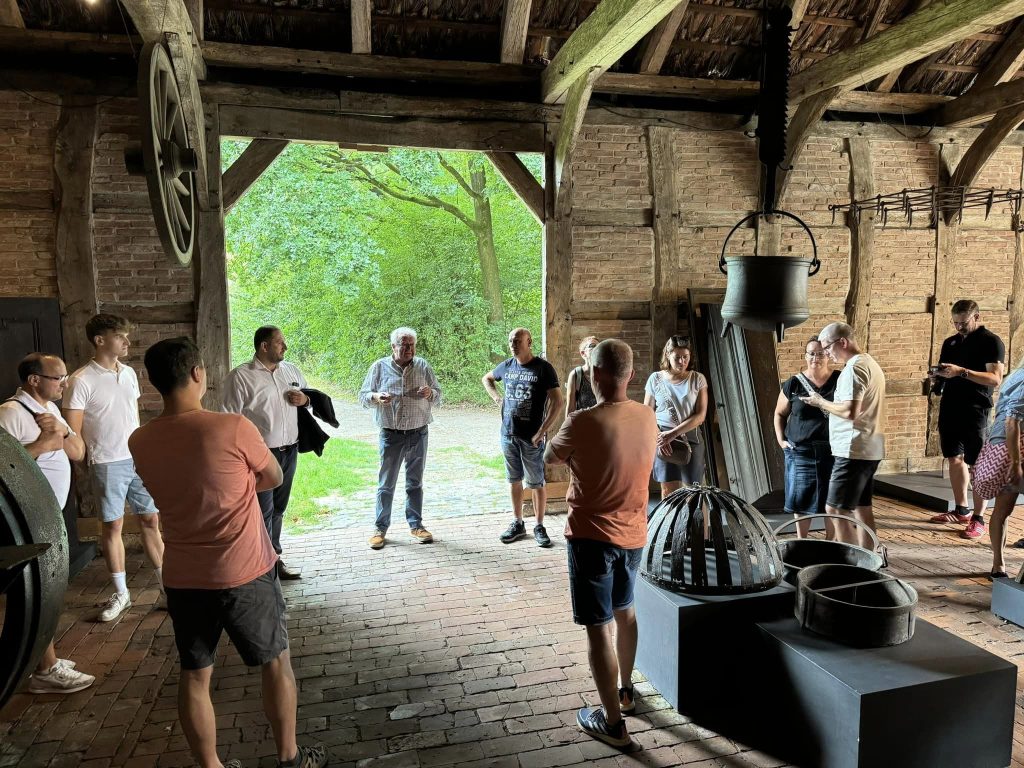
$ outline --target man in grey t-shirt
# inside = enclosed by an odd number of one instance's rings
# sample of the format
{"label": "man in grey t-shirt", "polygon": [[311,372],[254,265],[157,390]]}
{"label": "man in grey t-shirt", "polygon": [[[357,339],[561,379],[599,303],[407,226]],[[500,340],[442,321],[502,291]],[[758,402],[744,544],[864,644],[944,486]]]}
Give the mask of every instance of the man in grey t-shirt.
{"label": "man in grey t-shirt", "polygon": [[[845,365],[838,379],[833,402],[826,400],[816,393],[800,400],[828,412],[830,443],[835,461],[830,481],[826,508],[828,513],[852,517],[874,530],[875,526],[872,508],[873,478],[879,463],[885,456],[884,415],[885,381],[884,373],[873,358],[860,350],[851,326],[844,323],[831,323],[820,332],[819,341],[833,362]],[[849,523],[839,522],[834,529],[839,540],[871,548],[872,542],[867,530]]]}

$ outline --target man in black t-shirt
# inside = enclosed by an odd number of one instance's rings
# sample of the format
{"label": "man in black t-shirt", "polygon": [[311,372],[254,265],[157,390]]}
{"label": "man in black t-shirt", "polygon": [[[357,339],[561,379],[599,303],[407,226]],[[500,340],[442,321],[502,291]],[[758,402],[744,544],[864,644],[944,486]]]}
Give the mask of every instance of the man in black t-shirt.
{"label": "man in black t-shirt", "polygon": [[[532,354],[532,336],[526,328],[516,328],[510,334],[508,340],[513,357],[503,361],[482,379],[483,386],[493,401],[502,403],[502,443],[507,477],[510,484],[514,519],[500,538],[503,543],[511,543],[526,536],[522,508],[524,487],[531,489],[536,520],[533,537],[540,547],[549,547],[551,543],[542,522],[546,508],[546,494],[543,458],[546,434],[561,411],[563,399],[557,374],[550,362]],[[504,382],[504,394],[500,394],[495,384],[498,380]]]}
{"label": "man in black t-shirt", "polygon": [[950,482],[954,497],[955,509],[951,512],[931,517],[931,523],[966,523],[968,527],[959,535],[971,539],[981,537],[986,531],[984,516],[985,500],[975,494],[973,500],[974,514],[967,508],[967,493],[970,467],[974,464],[983,445],[992,405],[992,392],[1002,381],[1005,348],[1001,339],[980,324],[979,307],[975,301],[962,300],[955,303],[951,310],[951,323],[958,332],[945,340],[941,349],[938,366],[929,372],[933,391],[941,395],[938,424],[942,454],[949,462]]}

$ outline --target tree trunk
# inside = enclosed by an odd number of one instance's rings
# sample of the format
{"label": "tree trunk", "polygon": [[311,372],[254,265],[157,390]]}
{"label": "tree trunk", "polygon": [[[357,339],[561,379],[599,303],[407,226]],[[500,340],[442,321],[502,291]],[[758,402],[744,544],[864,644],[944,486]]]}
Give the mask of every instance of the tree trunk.
{"label": "tree trunk", "polygon": [[490,202],[486,192],[486,174],[482,162],[474,159],[471,169],[470,185],[474,191],[473,198],[475,221],[474,233],[476,238],[478,257],[481,270],[483,295],[489,306],[488,322],[503,328],[504,322],[504,313],[501,280],[495,250]]}

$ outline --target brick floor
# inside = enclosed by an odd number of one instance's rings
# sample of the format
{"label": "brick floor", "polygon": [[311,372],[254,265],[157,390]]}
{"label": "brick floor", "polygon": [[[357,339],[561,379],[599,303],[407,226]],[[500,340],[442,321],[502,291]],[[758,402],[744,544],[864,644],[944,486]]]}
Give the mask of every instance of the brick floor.
{"label": "brick floor", "polygon": [[[550,519],[554,548],[544,551],[525,541],[506,547],[496,540],[505,518],[480,515],[436,522],[434,545],[420,545],[401,536],[379,553],[366,549],[362,530],[342,525],[293,538],[285,545],[306,578],[285,584],[294,664],[300,687],[299,737],[327,742],[336,765],[372,768],[434,767],[545,768],[549,766],[779,766],[779,761],[704,729],[673,712],[649,685],[639,682],[638,717],[629,720],[637,750],[625,756],[580,734],[574,724],[574,709],[597,698],[590,685],[583,632],[570,621],[560,516]],[[94,562],[71,584],[57,649],[100,677],[95,687],[69,697],[17,695],[0,715],[0,766],[183,766],[192,765],[175,711],[176,671],[170,623],[165,612],[152,609],[156,594],[152,573],[135,552],[128,564],[135,605],[114,624],[95,624],[90,617],[109,589],[101,561]],[[921,593],[920,615],[1012,661],[1024,653],[1024,631],[989,614],[988,551],[982,544],[957,539],[955,527],[927,525],[924,512],[882,500],[876,508],[894,573],[909,579]],[[272,766],[273,747],[260,702],[258,673],[247,670],[225,641],[213,680],[223,758],[238,757],[248,766]],[[1019,682],[1014,765],[1024,765],[1024,693]],[[1024,534],[1024,527],[1018,519],[1011,526],[1010,541]],[[1024,554],[1011,549],[1009,567],[1020,567]]]}

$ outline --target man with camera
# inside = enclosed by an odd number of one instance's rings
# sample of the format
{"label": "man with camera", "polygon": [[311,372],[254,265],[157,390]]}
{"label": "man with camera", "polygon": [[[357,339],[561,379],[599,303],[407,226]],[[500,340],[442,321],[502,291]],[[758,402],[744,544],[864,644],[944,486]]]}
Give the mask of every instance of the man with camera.
{"label": "man with camera", "polygon": [[969,467],[973,466],[983,445],[993,403],[992,392],[1002,382],[1005,348],[1001,339],[981,325],[978,304],[971,300],[959,300],[951,307],[951,321],[956,333],[943,342],[938,364],[928,370],[933,393],[941,395],[938,425],[942,455],[949,460],[949,475],[955,506],[953,511],[931,517],[932,523],[959,523],[967,525],[959,536],[970,539],[981,537],[986,531],[984,516],[985,500],[974,494],[974,515],[967,505]]}

